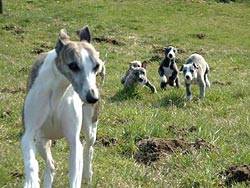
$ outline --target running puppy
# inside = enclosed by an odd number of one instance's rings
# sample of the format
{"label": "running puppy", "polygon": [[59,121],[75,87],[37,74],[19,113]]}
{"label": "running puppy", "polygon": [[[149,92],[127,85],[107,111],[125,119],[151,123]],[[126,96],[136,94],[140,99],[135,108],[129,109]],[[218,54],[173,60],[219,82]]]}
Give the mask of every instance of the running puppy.
{"label": "running puppy", "polygon": [[126,88],[133,88],[140,84],[141,85],[145,85],[150,88],[153,93],[155,93],[157,92],[155,86],[147,79],[146,72],[146,68],[147,62],[145,61],[141,63],[140,61],[135,61],[131,62],[129,67],[124,76],[122,77],[121,82],[124,86]]}
{"label": "running puppy", "polygon": [[191,84],[198,84],[200,88],[200,97],[199,97],[201,100],[204,99],[205,95],[205,91],[206,87],[210,88],[210,82],[209,82],[207,74],[209,73],[210,69],[208,64],[202,56],[198,54],[193,54],[186,60],[186,64],[183,65],[180,70],[181,71],[183,72],[185,85],[186,89],[186,100],[188,101],[192,100],[192,95],[190,87]]}
{"label": "running puppy", "polygon": [[165,51],[165,57],[163,61],[162,61],[158,70],[158,72],[161,78],[161,82],[160,86],[162,89],[166,89],[167,85],[174,86],[176,86],[178,89],[180,86],[180,80],[178,74],[179,72],[177,66],[175,62],[176,54],[177,54],[177,50],[175,47],[171,46],[169,46]]}

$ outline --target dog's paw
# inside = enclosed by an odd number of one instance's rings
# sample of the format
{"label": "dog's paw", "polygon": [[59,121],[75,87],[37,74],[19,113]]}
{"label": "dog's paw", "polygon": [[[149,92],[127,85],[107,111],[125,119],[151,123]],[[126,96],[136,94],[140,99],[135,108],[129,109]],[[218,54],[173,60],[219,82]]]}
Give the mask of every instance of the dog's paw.
{"label": "dog's paw", "polygon": [[191,101],[193,98],[191,95],[190,96],[186,96],[185,100],[187,101]]}
{"label": "dog's paw", "polygon": [[166,89],[167,85],[167,83],[165,82],[161,82],[160,86],[162,90],[163,89]]}

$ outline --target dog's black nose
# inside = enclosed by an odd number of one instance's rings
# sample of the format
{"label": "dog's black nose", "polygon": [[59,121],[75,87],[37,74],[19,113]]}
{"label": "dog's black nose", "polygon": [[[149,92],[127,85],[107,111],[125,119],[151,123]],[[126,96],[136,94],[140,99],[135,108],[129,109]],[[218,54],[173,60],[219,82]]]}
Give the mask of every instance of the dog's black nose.
{"label": "dog's black nose", "polygon": [[173,58],[173,55],[171,54],[167,55],[170,57],[168,58]]}
{"label": "dog's black nose", "polygon": [[90,90],[87,92],[86,99],[88,103],[90,103],[94,104],[95,103],[99,100],[98,96],[95,95],[94,90]]}
{"label": "dog's black nose", "polygon": [[190,76],[187,75],[186,78],[188,81],[190,78]]}
{"label": "dog's black nose", "polygon": [[139,82],[143,82],[143,79],[141,78],[139,78]]}

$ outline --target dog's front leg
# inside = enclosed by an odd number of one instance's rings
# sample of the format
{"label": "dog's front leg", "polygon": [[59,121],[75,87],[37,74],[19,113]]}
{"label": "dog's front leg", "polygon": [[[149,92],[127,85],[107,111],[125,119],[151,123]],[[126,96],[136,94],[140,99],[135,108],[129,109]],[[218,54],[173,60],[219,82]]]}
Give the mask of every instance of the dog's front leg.
{"label": "dog's front leg", "polygon": [[35,135],[35,131],[34,130],[30,131],[26,129],[24,134],[21,140],[21,146],[24,160],[25,172],[26,175],[25,180],[24,188],[40,188],[38,172],[39,170],[38,162],[36,159],[36,150],[34,140]]}
{"label": "dog's front leg", "polygon": [[83,123],[82,127],[86,142],[85,142],[83,154],[84,165],[83,166],[83,178],[86,182],[90,182],[92,178],[93,171],[92,170],[92,165],[93,153],[94,151],[93,146],[95,142],[96,138],[97,130],[98,119],[97,121],[98,116],[99,106],[99,102],[93,106],[89,105],[83,105]]}
{"label": "dog's front leg", "polygon": [[167,85],[167,79],[164,73],[164,70],[162,66],[160,66],[158,70],[158,72],[161,78],[161,81],[160,85],[161,89],[166,89]]}
{"label": "dog's front leg", "polygon": [[47,188],[52,188],[52,185],[55,173],[55,169],[54,160],[53,160],[50,147],[51,147],[51,140],[47,139],[46,140],[43,136],[39,131],[39,134],[37,134],[36,145],[36,147],[42,157],[46,163],[45,169],[44,180],[44,187]]}
{"label": "dog's front leg", "polygon": [[80,141],[80,136],[78,135],[72,137],[72,139],[68,139],[70,150],[70,188],[79,188],[81,187],[82,173],[83,162],[83,158],[82,153],[83,155],[83,149],[82,145]]}
{"label": "dog's front leg", "polygon": [[[48,101],[49,97],[49,93],[37,92],[33,92],[36,90],[31,90],[26,97],[24,107],[23,114],[23,118],[24,126],[25,130],[21,140],[21,145],[24,161],[25,171],[26,175],[24,188],[34,188],[34,187],[38,188],[40,187],[39,182],[39,177],[38,173],[39,171],[38,162],[36,159],[36,149],[34,140],[37,132],[38,130],[42,125],[46,119],[49,113],[49,103]],[[42,103],[41,104],[34,102],[35,101],[39,101]]]}
{"label": "dog's front leg", "polygon": [[192,95],[191,91],[190,84],[185,83],[186,93],[186,100],[188,101],[192,100]]}
{"label": "dog's front leg", "polygon": [[150,88],[153,93],[157,93],[156,87],[148,80],[147,81],[145,84],[146,86]]}

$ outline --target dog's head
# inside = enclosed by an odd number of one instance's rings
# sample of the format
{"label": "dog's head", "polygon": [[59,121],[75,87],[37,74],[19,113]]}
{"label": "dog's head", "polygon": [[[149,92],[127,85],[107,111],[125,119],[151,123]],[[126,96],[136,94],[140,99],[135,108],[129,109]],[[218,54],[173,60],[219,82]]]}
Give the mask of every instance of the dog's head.
{"label": "dog's head", "polygon": [[197,78],[198,66],[196,63],[192,63],[190,64],[186,64],[182,65],[182,68],[181,66],[180,71],[182,71],[184,76],[185,83],[190,84],[192,81],[193,80]]}
{"label": "dog's head", "polygon": [[139,61],[133,61],[129,63],[129,69],[132,69],[138,67],[142,67],[142,63]]}
{"label": "dog's head", "polygon": [[176,58],[177,50],[175,47],[171,46],[167,47],[165,50],[165,54],[166,58],[171,59],[175,59]]}
{"label": "dog's head", "polygon": [[[141,63],[141,62],[138,63],[142,65],[141,66],[137,66],[130,69],[132,69],[132,73],[131,71],[130,76],[132,76],[139,84],[143,85],[147,82],[146,69],[147,62],[145,61]],[[133,65],[137,65],[139,64],[135,64]]]}
{"label": "dog's head", "polygon": [[99,94],[98,89],[96,83],[96,75],[101,72],[102,68],[104,64],[99,57],[99,52],[92,46],[90,32],[88,26],[84,26],[81,30],[77,32],[81,41],[71,41],[65,29],[60,30],[59,37],[55,50],[57,54],[56,61],[56,65],[58,69],[68,80],[72,85],[74,89],[78,94],[82,101],[88,103],[96,103],[99,99]]}

